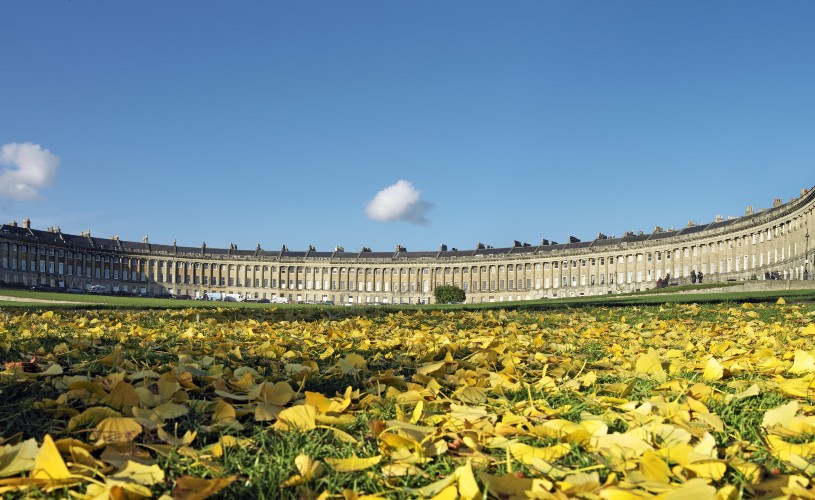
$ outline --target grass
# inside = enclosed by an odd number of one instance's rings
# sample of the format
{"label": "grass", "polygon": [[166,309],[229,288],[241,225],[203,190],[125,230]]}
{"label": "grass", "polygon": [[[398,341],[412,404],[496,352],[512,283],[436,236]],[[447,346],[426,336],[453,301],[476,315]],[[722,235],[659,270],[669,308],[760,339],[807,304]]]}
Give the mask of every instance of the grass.
{"label": "grass", "polygon": [[[727,287],[737,285],[730,283],[709,283],[698,285],[687,285],[619,295],[606,295],[518,301],[448,305],[412,305],[406,304],[378,306],[339,306],[296,304],[271,304],[228,302],[219,302],[80,294],[71,294],[14,289],[0,289],[0,295],[39,300],[66,301],[71,303],[48,303],[5,301],[0,300],[0,307],[36,310],[57,309],[119,309],[123,310],[210,309],[222,308],[231,309],[290,312],[293,316],[308,319],[387,315],[399,310],[410,311],[502,310],[509,309],[540,311],[567,308],[579,308],[601,305],[606,307],[689,303],[710,304],[726,302],[744,302],[765,303],[774,302],[779,298],[794,302],[815,302],[815,283],[812,290],[781,290],[702,293],[706,289]],[[694,291],[698,293],[677,293]]]}
{"label": "grass", "polygon": [[[788,363],[795,348],[815,352],[812,340],[797,330],[815,319],[810,293],[791,294],[788,307],[773,305],[781,293],[729,294],[701,304],[700,295],[680,296],[689,301],[672,303],[662,296],[546,301],[507,309],[508,303],[457,307],[367,308],[233,304],[221,308],[189,301],[103,297],[115,301],[103,306],[58,308],[48,305],[4,307],[0,316],[0,361],[17,362],[32,354],[61,366],[67,377],[82,377],[108,393],[117,377],[149,392],[158,389],[132,377],[138,372],[188,374],[195,386],[177,390],[172,400],[191,409],[188,414],[169,420],[165,428],[179,436],[188,430],[199,433],[188,449],[165,446],[154,431],[145,430],[134,447],[120,447],[162,467],[167,479],[152,486],[153,495],[171,492],[177,478],[187,474],[204,478],[238,476],[220,498],[311,498],[326,490],[337,499],[346,490],[395,498],[414,498],[413,490],[449,475],[469,459],[477,471],[500,475],[521,471],[526,477],[541,477],[535,469],[482,442],[492,431],[479,432],[510,418],[528,418],[510,438],[539,447],[556,445],[557,439],[528,432],[554,418],[580,422],[590,414],[605,419],[611,433],[624,433],[641,425],[638,414],[608,397],[638,405],[661,400],[684,404],[689,393],[661,388],[662,382],[635,370],[636,359],[650,349],[660,352],[666,368],[676,364],[668,379],[707,384],[720,395],[736,393],[733,383],[760,383],[760,395],[727,403],[722,397],[705,400],[707,409],[721,418],[725,429],[712,432],[720,451],[746,440],[740,456],[770,471],[795,472],[768,449],[762,422],[766,411],[794,399],[772,385],[779,375],[795,378],[788,372],[727,374],[722,380],[702,381],[703,365],[719,345],[730,341],[734,346],[715,355],[723,364],[743,356],[755,365],[750,353],[768,350]],[[91,429],[66,430],[70,416],[102,403],[83,401],[57,377],[5,374],[0,381],[0,445],[47,434],[87,441]],[[351,444],[341,441],[331,429],[320,427],[307,432],[282,431],[254,418],[245,400],[223,395],[248,393],[238,369],[256,370],[251,383],[288,381],[296,391],[321,393],[330,399],[352,387],[353,423],[337,426],[357,440]],[[413,417],[418,425],[434,429],[428,442],[439,441],[445,448],[442,455],[417,464],[421,473],[387,479],[381,473],[394,451],[377,439],[378,430]],[[318,459],[383,456],[383,463],[358,473],[341,473],[327,465],[325,474],[300,486],[280,487],[298,472],[294,459],[302,453]],[[574,443],[568,454],[557,461],[557,467],[597,472],[602,482],[612,473],[602,456],[585,443]],[[462,403],[455,395],[465,384],[483,389],[485,400],[470,405],[484,408],[488,419],[458,422],[451,417]],[[234,405],[243,429],[213,426],[213,408],[219,399]],[[755,486],[731,467],[715,487],[731,484],[748,493]],[[247,440],[241,446],[226,447],[220,457],[205,455],[225,435]],[[365,367],[344,373],[336,368],[351,353],[363,356]],[[286,366],[313,362],[318,369],[303,379],[289,375]],[[392,370],[394,393],[376,392],[373,381]],[[5,492],[13,498],[69,496],[67,489],[53,492]],[[399,403],[395,397],[409,390],[419,394],[424,408],[414,417],[415,399]],[[450,358],[454,361],[432,373],[422,372],[421,367]],[[670,348],[683,353],[680,358],[666,357]],[[104,449],[94,449],[94,458],[104,461]],[[502,388],[500,380],[517,381],[517,386]],[[654,410],[648,417],[661,423],[663,416]],[[613,385],[629,387],[624,393],[607,389]],[[545,372],[554,384],[539,384]],[[168,309],[155,300],[185,307]],[[44,309],[54,310],[54,316],[40,315]],[[798,398],[804,405],[814,404],[809,398]]]}

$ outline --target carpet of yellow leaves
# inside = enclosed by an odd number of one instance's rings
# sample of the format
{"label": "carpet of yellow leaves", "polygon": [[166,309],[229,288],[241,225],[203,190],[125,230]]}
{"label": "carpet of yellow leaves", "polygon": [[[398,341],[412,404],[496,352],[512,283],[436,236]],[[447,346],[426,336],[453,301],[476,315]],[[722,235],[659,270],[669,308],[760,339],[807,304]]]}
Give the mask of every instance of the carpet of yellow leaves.
{"label": "carpet of yellow leaves", "polygon": [[[399,477],[419,477],[421,486],[398,495],[439,498],[596,498],[617,499],[662,498],[815,497],[811,482],[815,475],[815,313],[812,306],[780,305],[677,305],[654,308],[601,308],[555,312],[401,312],[377,317],[311,321],[272,321],[220,311],[203,318],[196,312],[82,312],[8,313],[0,325],[0,352],[5,358],[0,387],[48,385],[58,396],[37,400],[30,409],[60,423],[60,435],[6,434],[0,421],[0,493],[69,490],[75,498],[203,498],[230,486],[239,477],[219,463],[227,448],[254,446],[243,431],[249,426],[265,426],[271,432],[309,433],[328,429],[339,444],[374,439],[380,453],[370,456],[298,456],[291,468],[297,472],[277,487],[289,495],[329,474],[376,474],[382,490],[369,492],[304,490],[326,498],[374,498],[390,496]],[[156,458],[179,454],[211,472],[206,477],[168,477]],[[443,457],[452,458],[455,467],[440,480],[425,470]],[[194,414],[200,427],[178,436],[176,420]],[[368,417],[364,435],[350,431],[361,415]],[[379,419],[387,405],[393,405],[395,414]]]}

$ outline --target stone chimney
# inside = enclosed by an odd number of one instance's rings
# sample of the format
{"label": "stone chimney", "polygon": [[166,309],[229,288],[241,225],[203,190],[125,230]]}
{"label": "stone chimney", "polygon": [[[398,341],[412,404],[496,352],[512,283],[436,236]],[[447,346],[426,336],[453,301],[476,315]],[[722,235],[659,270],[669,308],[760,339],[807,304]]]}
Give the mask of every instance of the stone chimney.
{"label": "stone chimney", "polygon": [[775,198],[773,202],[773,209],[782,205],[782,199],[780,198]]}
{"label": "stone chimney", "polygon": [[747,206],[745,215],[749,216],[754,214],[754,207],[752,206]]}
{"label": "stone chimney", "polygon": [[31,227],[31,223],[30,218],[27,218],[23,219],[23,227],[26,229],[30,229]]}

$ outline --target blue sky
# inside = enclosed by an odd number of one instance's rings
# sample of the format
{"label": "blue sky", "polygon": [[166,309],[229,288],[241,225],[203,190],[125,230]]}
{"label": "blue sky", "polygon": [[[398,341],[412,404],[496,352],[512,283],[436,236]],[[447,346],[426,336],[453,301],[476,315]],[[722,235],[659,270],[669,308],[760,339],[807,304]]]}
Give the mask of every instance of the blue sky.
{"label": "blue sky", "polygon": [[[815,2],[483,1],[336,2],[184,1],[111,2],[6,0],[0,3],[0,147],[0,221],[32,219],[32,225],[140,241],[146,233],[152,242],[247,248],[332,248],[390,250],[398,243],[412,250],[430,250],[443,243],[465,250],[479,242],[500,247],[519,241],[591,239],[599,232],[613,234],[712,221],[717,214],[742,216],[746,206],[769,207],[776,196],[786,201],[815,184],[815,56]],[[370,202],[400,193],[400,199],[371,210]],[[31,187],[36,194],[24,197],[13,186]]]}

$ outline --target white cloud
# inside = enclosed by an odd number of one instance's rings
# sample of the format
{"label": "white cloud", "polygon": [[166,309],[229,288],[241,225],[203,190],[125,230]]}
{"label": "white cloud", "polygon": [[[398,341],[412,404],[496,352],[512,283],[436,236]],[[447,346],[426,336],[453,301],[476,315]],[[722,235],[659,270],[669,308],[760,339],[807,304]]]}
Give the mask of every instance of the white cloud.
{"label": "white cloud", "polygon": [[416,190],[410,181],[400,180],[394,184],[378,192],[374,198],[367,204],[366,213],[370,219],[378,221],[405,221],[417,224],[426,225],[431,222],[424,215],[433,205],[420,200],[421,192]]}
{"label": "white cloud", "polygon": [[34,200],[39,198],[39,190],[53,182],[61,158],[37,144],[27,143],[11,143],[3,145],[0,149],[0,166],[5,167],[0,170],[0,198],[8,198],[16,200]]}

